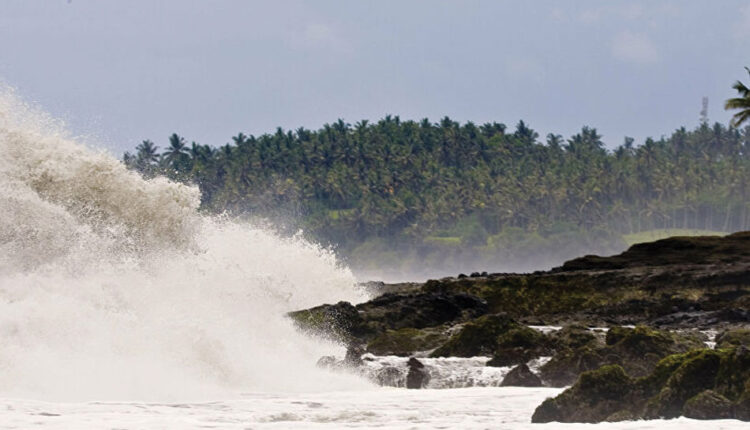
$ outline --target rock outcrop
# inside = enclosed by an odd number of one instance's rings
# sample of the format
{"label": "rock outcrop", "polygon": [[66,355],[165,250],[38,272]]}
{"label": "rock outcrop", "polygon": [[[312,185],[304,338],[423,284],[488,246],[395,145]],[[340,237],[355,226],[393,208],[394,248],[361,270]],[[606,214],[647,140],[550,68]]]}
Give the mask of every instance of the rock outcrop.
{"label": "rock outcrop", "polygon": [[[737,233],[724,237],[677,237],[634,246],[620,255],[609,257],[588,256],[572,260],[551,271],[528,274],[492,274],[433,280],[420,284],[380,285],[373,291],[388,291],[370,301],[355,306],[345,302],[290,313],[291,318],[303,329],[333,337],[347,343],[354,341],[366,345],[373,353],[407,355],[420,351],[439,349],[451,342],[453,330],[486,314],[504,314],[520,323],[563,325],[574,323],[589,326],[645,325],[666,329],[691,328],[718,329],[750,326],[750,233]],[[502,356],[512,356],[515,348],[528,348],[523,337],[528,338],[536,348],[540,339],[530,339],[532,332],[517,332],[495,362],[502,363]],[[488,354],[495,355],[495,344],[480,347]]]}
{"label": "rock outcrop", "polygon": [[[545,401],[534,414],[534,421],[598,422],[686,415],[695,418],[733,417],[750,421],[750,399],[747,349],[750,345],[750,231],[722,237],[677,237],[634,246],[622,254],[610,257],[586,256],[572,260],[553,270],[528,274],[478,273],[411,284],[368,284],[371,291],[383,294],[357,306],[344,302],[289,313],[299,328],[350,345],[350,357],[340,362],[326,357],[318,365],[334,369],[359,366],[356,358],[367,352],[379,355],[489,357],[488,366],[515,366],[503,384],[546,385],[573,386],[556,398]],[[415,358],[409,367],[410,381],[403,369],[383,369],[381,384],[424,386],[429,375]],[[530,359],[551,356],[536,376],[526,366]],[[708,337],[697,330],[718,331],[715,351],[706,347]],[[563,327],[538,330],[528,325]]]}
{"label": "rock outcrop", "polygon": [[535,374],[534,374],[526,364],[522,364],[515,367],[506,375],[500,386],[538,387],[542,386],[542,380]]}
{"label": "rock outcrop", "polygon": [[605,345],[590,342],[576,348],[562,348],[540,369],[542,379],[551,386],[562,387],[574,383],[580,374],[586,371],[597,369],[603,366],[616,364],[622,366],[629,376],[639,377],[650,373],[661,359],[669,355],[684,352],[694,349],[706,348],[704,344],[695,334],[683,334],[651,329],[643,326],[633,328],[613,327],[607,332]]}
{"label": "rock outcrop", "polygon": [[609,365],[582,374],[575,384],[557,397],[548,399],[537,408],[532,417],[532,422],[585,422],[589,423],[635,419],[673,418],[682,415],[703,419],[737,418],[747,420],[750,415],[750,351],[743,346],[729,349],[713,350],[704,349],[669,356],[660,361],[651,373],[640,378],[632,378],[620,365]]}

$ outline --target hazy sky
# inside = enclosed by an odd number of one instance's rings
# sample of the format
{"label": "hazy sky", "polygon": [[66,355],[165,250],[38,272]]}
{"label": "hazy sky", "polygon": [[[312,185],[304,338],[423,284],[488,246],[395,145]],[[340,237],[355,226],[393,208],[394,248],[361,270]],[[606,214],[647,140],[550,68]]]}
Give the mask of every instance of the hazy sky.
{"label": "hazy sky", "polygon": [[74,133],[92,137],[118,155],[148,137],[163,147],[169,134],[175,131],[191,140],[220,146],[239,131],[256,134],[274,131],[276,126],[317,128],[340,117],[351,123],[364,119],[376,120],[391,112],[407,119],[450,117],[459,120],[503,122],[511,126],[523,118],[543,136],[550,130],[568,136],[584,125],[596,126],[610,147],[622,142],[623,136],[658,137],[682,125],[696,126],[703,96],[710,97],[709,119],[726,122],[730,116],[722,108],[724,99],[734,95],[730,85],[737,79],[748,80],[743,66],[750,64],[750,1],[700,1],[403,1],[205,1],[1,0],[0,5],[0,79],[15,87],[23,98],[64,119]]}

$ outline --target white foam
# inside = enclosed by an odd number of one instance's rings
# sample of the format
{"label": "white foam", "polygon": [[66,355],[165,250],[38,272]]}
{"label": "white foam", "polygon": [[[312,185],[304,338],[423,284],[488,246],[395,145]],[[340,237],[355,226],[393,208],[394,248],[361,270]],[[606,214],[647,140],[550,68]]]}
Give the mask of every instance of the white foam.
{"label": "white foam", "polygon": [[296,237],[283,239],[264,229],[198,214],[199,190],[162,179],[146,181],[107,154],[90,150],[66,135],[60,124],[24,105],[6,89],[0,95],[0,245],[0,395],[40,399],[170,399],[219,397],[242,390],[322,390],[367,385],[359,380],[318,370],[313,364],[320,355],[342,352],[338,346],[311,340],[297,333],[284,315],[287,311],[340,300],[360,301],[364,299],[348,269],[341,267],[332,253]]}
{"label": "white foam", "polygon": [[97,428],[262,429],[316,428],[325,429],[357,428],[414,429],[448,428],[453,429],[578,429],[587,428],[603,430],[653,429],[658,430],[746,429],[748,423],[735,420],[712,420],[706,421],[683,418],[668,420],[636,421],[593,424],[531,424],[531,416],[534,410],[545,398],[557,395],[561,390],[552,388],[486,387],[442,390],[413,390],[386,388],[358,392],[290,393],[253,393],[239,400],[173,404],[138,403],[51,403],[13,400],[0,400],[0,421],[9,428],[69,429],[74,428]]}

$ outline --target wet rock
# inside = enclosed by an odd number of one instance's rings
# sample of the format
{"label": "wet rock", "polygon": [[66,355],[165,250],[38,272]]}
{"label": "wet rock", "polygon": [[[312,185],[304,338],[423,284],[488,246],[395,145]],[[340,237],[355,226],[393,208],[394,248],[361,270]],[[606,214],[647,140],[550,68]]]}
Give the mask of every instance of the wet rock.
{"label": "wet rock", "polygon": [[532,416],[532,423],[561,422],[572,422],[593,423],[600,422],[628,408],[625,397],[634,382],[619,365],[603,366],[597,370],[583,373],[575,385],[555,398],[547,399],[537,408]]}
{"label": "wet rock", "polygon": [[367,344],[367,352],[377,355],[386,355],[409,356],[415,352],[431,350],[443,344],[449,337],[446,327],[440,326],[440,327],[420,329],[410,328],[404,328],[397,330],[389,330],[379,335]]}
{"label": "wet rock", "polygon": [[407,363],[408,371],[406,379],[406,387],[410,389],[418,389],[426,387],[429,384],[430,376],[425,368],[424,364],[412,356]]}
{"label": "wet rock", "polygon": [[301,311],[291,312],[288,314],[299,328],[308,332],[328,337],[332,337],[337,340],[348,342],[355,338],[362,336],[367,332],[367,328],[355,307],[349,302],[341,301],[334,305],[323,305]]}
{"label": "wet rock", "polygon": [[381,369],[376,373],[375,378],[375,382],[382,386],[402,387],[404,382],[404,376],[401,370],[397,368],[392,366],[388,366]]}
{"label": "wet rock", "polygon": [[532,372],[526,364],[522,364],[513,368],[505,377],[501,383],[501,386],[537,387],[543,386],[540,378]]}
{"label": "wet rock", "polygon": [[566,349],[575,349],[588,346],[590,347],[599,346],[599,339],[593,332],[583,325],[575,324],[570,324],[565,326],[561,329],[550,334],[550,337],[554,344],[555,348],[559,350]]}
{"label": "wet rock", "polygon": [[[524,326],[519,326],[508,330],[496,337],[493,358],[486,364],[490,366],[503,367],[523,364],[535,358],[546,355],[551,355],[553,348],[553,341],[546,335],[537,330]],[[491,339],[487,341],[491,343]]]}
{"label": "wet rock", "polygon": [[362,356],[365,352],[364,346],[357,344],[351,344],[347,349],[345,357],[343,361],[343,365],[353,368],[360,367],[363,363]]}
{"label": "wet rock", "polygon": [[442,346],[432,353],[433,357],[455,356],[462,357],[468,357],[494,354],[496,347],[497,338],[501,335],[513,329],[520,329],[522,326],[506,314],[495,314],[484,316],[466,324],[458,333],[454,335]]}
{"label": "wet rock", "polygon": [[487,302],[471,294],[447,292],[448,293],[387,293],[365,303],[354,306],[347,302],[340,302],[334,305],[324,305],[305,310],[292,312],[288,314],[301,329],[312,333],[324,335],[346,343],[355,341],[365,344],[390,330],[395,331],[406,328],[421,329],[461,323],[483,315],[487,312]]}
{"label": "wet rock", "polygon": [[661,360],[650,374],[641,378],[631,378],[621,366],[605,366],[596,370],[583,373],[574,385],[553,399],[548,399],[538,407],[534,414],[533,422],[596,422],[626,417],[638,419],[674,418],[683,415],[701,419],[733,418],[750,421],[750,351],[742,347],[731,349],[711,350],[707,349],[690,351],[686,353],[672,355]]}
{"label": "wet rock", "polygon": [[718,334],[715,340],[716,342],[716,348],[727,348],[741,346],[750,347],[750,328],[738,328],[736,329],[732,329],[726,330]]}
{"label": "wet rock", "polygon": [[570,349],[562,348],[540,370],[542,379],[549,385],[561,387],[572,384],[580,374],[586,371],[594,370],[602,366],[616,364],[622,366],[630,376],[637,377],[643,376],[651,372],[659,361],[668,355],[685,352],[697,348],[705,348],[701,338],[697,335],[689,333],[676,333],[639,326],[635,328],[613,327],[606,334],[605,345],[601,345],[596,342],[588,342],[579,347]]}
{"label": "wet rock", "polygon": [[728,419],[733,418],[732,402],[725,397],[711,390],[706,390],[691,398],[685,402],[683,409],[683,415],[689,418],[706,420],[709,419]]}

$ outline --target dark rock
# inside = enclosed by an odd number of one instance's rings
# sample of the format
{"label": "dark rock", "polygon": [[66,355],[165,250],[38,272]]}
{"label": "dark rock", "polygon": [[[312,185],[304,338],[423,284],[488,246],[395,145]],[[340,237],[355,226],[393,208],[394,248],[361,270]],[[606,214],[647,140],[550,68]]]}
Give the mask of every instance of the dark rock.
{"label": "dark rock", "polygon": [[356,308],[362,318],[374,333],[381,333],[389,329],[396,330],[403,328],[414,328],[419,329],[439,326],[444,324],[461,322],[484,315],[487,311],[487,305],[485,301],[475,296],[464,293],[422,293],[418,294],[385,294],[370,301],[356,306]]}
{"label": "dark rock", "polygon": [[735,419],[746,421],[750,421],[750,388],[740,398],[734,406],[733,415]]}
{"label": "dark rock", "polygon": [[381,369],[376,373],[375,380],[380,386],[403,387],[405,379],[403,372],[395,367],[389,366]]}
{"label": "dark rock", "polygon": [[586,256],[565,262],[559,270],[563,271],[586,270],[614,270],[628,268],[648,266],[665,266],[681,264],[726,264],[735,262],[746,261],[750,256],[750,232],[741,232],[722,237],[715,236],[693,237],[673,237],[652,242],[643,243],[634,245],[621,254],[610,257]]}
{"label": "dark rock", "polygon": [[689,418],[706,420],[711,419],[728,419],[733,418],[732,402],[725,397],[711,390],[706,390],[702,392],[686,401],[683,408],[683,415]]}
{"label": "dark rock", "polygon": [[410,328],[404,328],[397,330],[389,330],[379,335],[367,344],[367,352],[377,355],[388,355],[407,356],[419,351],[425,351],[433,349],[443,344],[449,337],[445,327],[441,326],[440,327],[420,329]]}
{"label": "dark rock", "polygon": [[596,346],[600,346],[599,338],[586,327],[578,324],[570,324],[557,331],[550,334],[550,337],[556,349],[575,349],[587,346],[591,347]]}
{"label": "dark rock", "polygon": [[484,355],[492,355],[495,351],[497,338],[502,334],[512,329],[518,329],[523,327],[506,314],[495,314],[491,315],[486,315],[466,324],[458,333],[453,336],[442,346],[432,353],[433,357],[453,356],[466,357]]}
{"label": "dark rock", "polygon": [[590,341],[576,348],[567,349],[563,348],[559,349],[557,354],[540,369],[543,381],[552,386],[564,386],[572,384],[582,372],[593,370],[605,365],[617,364],[622,366],[630,376],[637,377],[643,376],[651,372],[660,360],[668,355],[685,352],[697,348],[705,348],[701,338],[693,334],[662,331],[640,326],[635,328],[613,327],[606,334],[606,345],[600,345],[595,342]]}
{"label": "dark rock", "polygon": [[[298,327],[310,332],[327,336],[346,343],[355,342],[366,343],[390,330],[398,330],[406,328],[421,329],[459,323],[481,316],[487,312],[487,305],[485,301],[471,294],[447,292],[449,293],[412,293],[402,294],[390,293],[384,294],[368,302],[353,306],[347,302],[340,302],[334,305],[324,305],[305,310],[288,313],[290,317],[294,320]],[[415,351],[400,351],[404,353]]]}
{"label": "dark rock", "polygon": [[492,359],[486,364],[490,366],[504,367],[523,364],[535,358],[545,355],[551,355],[553,348],[553,341],[546,335],[537,330],[525,326],[513,327],[496,337],[495,349]]}
{"label": "dark rock", "polygon": [[645,415],[650,418],[674,418],[681,415],[686,401],[706,390],[714,387],[721,359],[721,354],[711,350],[707,350],[685,359],[672,373],[659,393],[648,405]]}
{"label": "dark rock", "polygon": [[364,347],[358,344],[351,344],[347,349],[345,357],[343,361],[343,365],[353,368],[360,367],[363,363],[362,356],[365,352]]}
{"label": "dark rock", "polygon": [[627,408],[625,396],[631,388],[633,382],[621,366],[614,365],[603,367],[597,370],[583,373],[575,385],[555,398],[546,400],[537,408],[532,416],[532,423],[543,423],[555,421],[562,422],[574,422],[593,423],[600,422]]}
{"label": "dark rock", "polygon": [[526,364],[521,364],[512,369],[505,377],[501,383],[502,386],[538,387],[543,386],[540,378],[532,372]]}
{"label": "dark rock", "polygon": [[716,348],[727,348],[741,346],[750,347],[750,328],[739,328],[737,329],[732,329],[726,330],[718,334],[715,340],[716,342]]}
{"label": "dark rock", "polygon": [[596,422],[604,420],[673,418],[684,414],[693,418],[708,419],[733,418],[750,421],[750,352],[741,346],[732,349],[710,350],[706,349],[668,356],[659,362],[650,375],[632,380],[620,366],[605,366],[597,370],[583,373],[574,385],[553,399],[548,399],[538,407],[534,414],[533,422]]}
{"label": "dark rock", "polygon": [[406,378],[406,387],[410,389],[418,389],[426,387],[429,384],[430,376],[425,368],[424,364],[412,356],[407,363],[408,371]]}
{"label": "dark rock", "polygon": [[346,342],[364,334],[367,330],[356,308],[352,304],[342,301],[334,305],[322,305],[309,309],[300,311],[292,312],[288,314],[293,320],[297,326],[306,331],[325,336],[331,336],[336,339]]}

